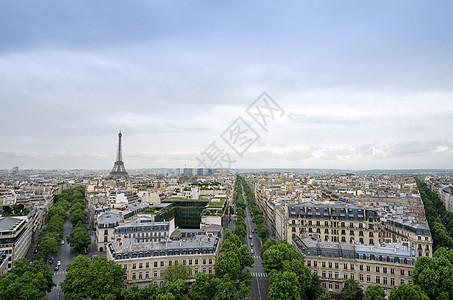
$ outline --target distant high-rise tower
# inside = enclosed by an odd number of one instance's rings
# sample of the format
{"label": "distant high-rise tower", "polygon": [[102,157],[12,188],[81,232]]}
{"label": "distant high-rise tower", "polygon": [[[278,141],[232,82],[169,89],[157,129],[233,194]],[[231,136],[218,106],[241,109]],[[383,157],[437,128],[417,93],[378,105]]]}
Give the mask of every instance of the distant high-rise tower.
{"label": "distant high-rise tower", "polygon": [[121,141],[122,135],[121,130],[118,135],[119,140],[118,141],[118,148],[116,160],[113,167],[112,171],[110,173],[111,176],[118,177],[128,177],[128,174],[125,168],[124,163],[122,160],[122,158]]}

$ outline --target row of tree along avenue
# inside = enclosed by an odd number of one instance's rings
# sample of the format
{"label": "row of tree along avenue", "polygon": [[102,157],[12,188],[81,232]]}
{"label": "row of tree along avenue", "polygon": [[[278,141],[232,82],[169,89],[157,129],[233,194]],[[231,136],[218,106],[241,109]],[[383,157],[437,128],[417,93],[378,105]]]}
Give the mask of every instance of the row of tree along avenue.
{"label": "row of tree along avenue", "polygon": [[243,185],[245,194],[246,194],[247,202],[252,212],[253,216],[253,220],[254,222],[257,226],[257,233],[259,237],[265,239],[269,237],[269,232],[267,227],[263,224],[264,220],[262,215],[259,209],[256,204],[254,196],[253,196],[249,187],[247,183],[244,179],[243,177],[239,177],[239,178]]}
{"label": "row of tree along avenue", "polygon": [[453,240],[447,230],[438,217],[439,213],[443,217],[450,232],[453,232],[453,213],[447,211],[436,193],[427,187],[426,183],[422,182],[416,177],[415,180],[419,189],[421,198],[424,205],[426,218],[428,222],[433,239],[434,249],[441,247],[453,247]]}
{"label": "row of tree along avenue", "polygon": [[73,230],[67,238],[69,245],[75,249],[80,252],[80,250],[87,247],[91,242],[91,238],[89,234],[82,224],[86,221],[87,214],[85,210],[85,203],[83,195],[80,197],[74,197],[71,203],[70,214],[70,220],[73,227]]}

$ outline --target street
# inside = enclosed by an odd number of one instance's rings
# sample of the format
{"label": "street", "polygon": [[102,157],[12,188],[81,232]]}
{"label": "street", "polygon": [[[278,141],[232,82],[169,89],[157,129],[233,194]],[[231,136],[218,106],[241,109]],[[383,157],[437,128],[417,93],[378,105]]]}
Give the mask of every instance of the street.
{"label": "street", "polygon": [[[67,265],[71,264],[73,261],[79,254],[76,250],[70,247],[66,239],[72,231],[72,226],[70,221],[68,217],[64,225],[64,245],[60,245],[59,253],[58,253],[49,269],[54,273],[53,281],[56,285],[51,292],[46,295],[45,299],[50,300],[59,299],[63,299],[63,293],[61,289],[60,284],[64,279],[66,274],[66,269]],[[94,255],[105,256],[105,254],[98,252],[95,245],[94,235],[90,233],[92,240],[91,246],[88,246],[88,254],[91,258]],[[61,261],[61,265],[58,271],[54,271],[54,267],[59,259]]]}
{"label": "street", "polygon": [[[245,220],[247,227],[247,235],[245,239],[245,243],[249,248],[254,250],[254,253],[252,255],[254,259],[254,264],[251,269],[252,276],[251,293],[250,292],[251,299],[256,299],[265,300],[269,299],[268,297],[269,283],[269,279],[262,265],[262,260],[260,256],[261,245],[261,240],[258,236],[256,230],[256,226],[253,221],[252,213],[249,206],[246,206],[246,216]],[[246,204],[248,205],[246,198],[244,197]],[[254,247],[251,247],[251,243],[253,243]],[[252,234],[252,229],[254,231]],[[244,191],[243,186],[242,189]],[[250,236],[252,237],[250,240]]]}

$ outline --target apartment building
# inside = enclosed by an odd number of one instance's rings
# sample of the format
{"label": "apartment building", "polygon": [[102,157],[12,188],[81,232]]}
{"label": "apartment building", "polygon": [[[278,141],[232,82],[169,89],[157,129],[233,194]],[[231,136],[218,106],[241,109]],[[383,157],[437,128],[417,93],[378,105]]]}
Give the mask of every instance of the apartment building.
{"label": "apartment building", "polygon": [[411,278],[412,273],[416,259],[415,250],[413,247],[409,247],[401,243],[384,243],[379,246],[369,246],[353,244],[347,244],[328,242],[323,242],[319,238],[311,237],[300,238],[296,236],[292,241],[304,258],[305,265],[310,269],[312,273],[318,275],[321,281],[323,286],[333,293],[341,293],[345,281],[350,278],[357,280],[364,290],[369,286],[378,284],[382,286],[387,295],[393,287],[397,286],[403,283],[412,283]]}
{"label": "apartment building", "polygon": [[14,261],[21,258],[25,256],[31,244],[32,232],[32,226],[27,226],[28,220],[28,216],[18,216],[16,217],[0,217],[0,251],[3,251],[8,257],[7,269],[10,270],[12,267]]}
{"label": "apartment building", "polygon": [[318,238],[325,242],[331,242],[352,243],[368,245],[378,245],[381,237],[381,224],[379,216],[375,210],[370,208],[364,208],[353,205],[340,203],[333,203],[325,204],[310,202],[303,203],[287,206],[287,221],[286,219],[287,231],[286,240],[291,243],[295,236],[301,237],[305,237],[309,236]]}
{"label": "apartment building", "polygon": [[[163,275],[166,268],[173,265],[182,264],[189,266],[193,275],[202,272],[210,274],[214,274],[214,268],[220,247],[221,241],[221,226],[214,227],[208,228],[204,228],[197,230],[176,230],[171,236],[171,238],[164,241],[147,241],[140,235],[117,238],[108,245],[107,258],[122,266],[126,270],[125,279],[125,285],[129,287],[135,282],[141,287],[153,282],[163,285]],[[155,224],[153,226],[163,226]]]}

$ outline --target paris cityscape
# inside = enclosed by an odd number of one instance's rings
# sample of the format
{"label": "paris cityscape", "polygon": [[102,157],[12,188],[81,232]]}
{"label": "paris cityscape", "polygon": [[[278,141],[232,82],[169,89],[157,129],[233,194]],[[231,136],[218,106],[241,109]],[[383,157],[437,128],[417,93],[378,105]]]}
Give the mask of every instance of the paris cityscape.
{"label": "paris cityscape", "polygon": [[331,300],[453,300],[453,118],[453,35],[453,4],[447,1],[422,2],[394,1],[215,1],[67,1],[60,3],[39,0],[3,3],[0,12],[0,128],[0,299],[237,300]]}

